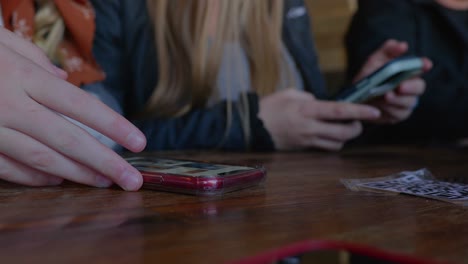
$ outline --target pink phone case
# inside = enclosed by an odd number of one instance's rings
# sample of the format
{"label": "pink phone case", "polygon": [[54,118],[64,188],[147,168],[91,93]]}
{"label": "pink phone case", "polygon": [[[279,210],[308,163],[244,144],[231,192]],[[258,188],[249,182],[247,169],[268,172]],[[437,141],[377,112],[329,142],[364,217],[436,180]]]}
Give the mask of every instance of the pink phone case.
{"label": "pink phone case", "polygon": [[188,160],[165,159],[149,156],[130,157],[125,159],[142,173],[144,182],[143,188],[156,190],[189,194],[203,196],[208,196],[219,195],[253,186],[262,182],[266,176],[266,172],[264,168],[260,166],[253,167],[211,163]]}

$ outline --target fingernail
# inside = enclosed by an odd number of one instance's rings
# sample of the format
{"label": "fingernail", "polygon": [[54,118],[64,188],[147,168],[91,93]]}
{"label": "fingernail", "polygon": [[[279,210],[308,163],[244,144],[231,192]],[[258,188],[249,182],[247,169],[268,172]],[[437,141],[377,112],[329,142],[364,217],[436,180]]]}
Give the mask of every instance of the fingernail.
{"label": "fingernail", "polygon": [[139,189],[141,187],[142,183],[142,178],[141,174],[133,169],[126,169],[124,173],[122,179],[121,187],[125,190],[128,191],[135,191]]}
{"label": "fingernail", "polygon": [[112,181],[105,177],[97,175],[95,180],[96,184],[96,187],[101,188],[106,188],[110,187],[113,183]]}
{"label": "fingernail", "polygon": [[54,70],[55,71],[59,78],[66,79],[68,77],[68,73],[62,69],[54,65],[52,65]]}
{"label": "fingernail", "polygon": [[134,149],[136,149],[140,150],[144,148],[146,144],[146,140],[144,136],[140,133],[136,131],[135,131],[131,133],[130,133],[127,139],[128,144]]}

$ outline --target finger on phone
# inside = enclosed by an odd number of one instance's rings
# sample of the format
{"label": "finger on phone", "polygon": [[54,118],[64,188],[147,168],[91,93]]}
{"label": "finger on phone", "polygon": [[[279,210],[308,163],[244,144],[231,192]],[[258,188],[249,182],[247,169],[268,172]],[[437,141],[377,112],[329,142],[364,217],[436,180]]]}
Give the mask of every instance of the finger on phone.
{"label": "finger on phone", "polygon": [[394,39],[390,39],[386,41],[385,41],[383,45],[381,46],[382,54],[384,55],[383,60],[388,59],[392,59],[400,56],[405,53],[408,49],[408,43],[404,41],[399,41]]}
{"label": "finger on phone", "polygon": [[52,186],[59,185],[64,181],[61,178],[50,175],[44,173],[30,168],[12,159],[5,155],[0,154],[0,179],[10,182],[23,185],[32,186]]}
{"label": "finger on phone", "polygon": [[425,72],[429,71],[433,68],[433,64],[432,60],[428,59],[430,58],[423,57],[422,60],[423,58],[423,69]]}
{"label": "finger on phone", "polygon": [[406,119],[411,115],[412,109],[408,108],[395,107],[393,106],[387,105],[382,107],[382,110],[385,114],[384,119],[384,123],[394,123],[402,121]]}
{"label": "finger on phone", "polygon": [[40,105],[28,106],[29,109],[19,109],[19,114],[25,118],[21,121],[15,120],[11,121],[10,127],[33,138],[52,149],[85,166],[116,183],[126,190],[136,190],[140,188],[142,184],[142,176],[135,168],[130,165],[121,157],[113,151],[102,144],[84,130],[73,124],[61,116]]}
{"label": "finger on phone", "polygon": [[403,95],[408,95],[419,96],[423,94],[425,90],[426,85],[425,81],[421,78],[412,78],[412,79],[402,82],[402,84],[398,87],[397,92],[398,94]]}
{"label": "finger on phone", "polygon": [[353,80],[355,82],[370,74],[387,63],[391,60],[396,58],[402,55],[407,52],[408,48],[408,43],[403,41],[398,41],[394,39],[389,39],[382,44],[375,52],[370,55],[360,72]]}
{"label": "finger on phone", "polygon": [[94,171],[78,163],[67,158],[32,138],[17,131],[7,128],[0,128],[0,137],[3,139],[0,148],[4,154],[6,152],[9,157],[35,170],[40,171],[46,174],[55,176],[75,182],[97,187],[108,187],[112,185],[111,181],[105,177],[101,176]]}
{"label": "finger on phone", "polygon": [[361,104],[357,104],[337,102],[317,101],[313,104],[304,105],[301,110],[305,117],[310,117],[325,120],[373,120],[379,118],[381,114],[377,108],[370,106]]}
{"label": "finger on phone", "polygon": [[[108,137],[131,151],[138,152],[144,149],[146,142],[144,134],[130,122],[120,115],[108,107],[98,99],[84,91],[62,80],[54,78],[48,78],[46,74],[37,73],[38,76],[29,79],[34,80],[44,80],[40,89],[27,89],[28,95],[37,102],[57,112],[80,122]],[[32,84],[27,87],[36,87]]]}
{"label": "finger on phone", "polygon": [[395,108],[408,109],[412,109],[416,104],[418,100],[418,96],[402,95],[398,95],[393,92],[390,92],[385,95],[385,101],[388,106]]}

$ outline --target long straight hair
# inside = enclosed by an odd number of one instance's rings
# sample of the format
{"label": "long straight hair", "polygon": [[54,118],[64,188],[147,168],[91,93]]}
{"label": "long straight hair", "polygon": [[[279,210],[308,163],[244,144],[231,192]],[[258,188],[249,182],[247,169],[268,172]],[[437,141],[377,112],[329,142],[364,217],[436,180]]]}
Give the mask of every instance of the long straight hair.
{"label": "long straight hair", "polygon": [[192,108],[205,106],[208,100],[214,91],[225,44],[234,42],[239,43],[246,53],[250,68],[251,86],[254,91],[261,96],[274,92],[279,82],[281,67],[284,63],[282,53],[282,40],[281,35],[284,0],[147,0],[150,15],[154,25],[154,33],[158,58],[158,83],[147,103],[143,115],[163,117],[172,117],[184,114]]}

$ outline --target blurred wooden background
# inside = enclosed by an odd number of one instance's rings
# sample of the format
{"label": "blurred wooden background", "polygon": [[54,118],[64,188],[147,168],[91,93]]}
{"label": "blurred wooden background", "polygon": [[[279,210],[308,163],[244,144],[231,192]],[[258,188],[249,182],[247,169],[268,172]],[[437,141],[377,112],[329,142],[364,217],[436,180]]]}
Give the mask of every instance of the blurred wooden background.
{"label": "blurred wooden background", "polygon": [[344,35],[346,31],[352,15],[356,8],[356,0],[306,0],[312,16],[312,24],[319,56],[321,68],[326,77],[329,89],[333,91],[343,84],[344,80],[344,72],[346,68],[346,56],[344,48]]}

